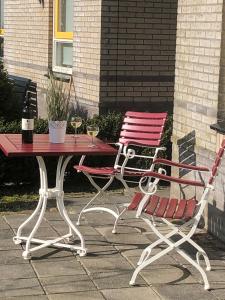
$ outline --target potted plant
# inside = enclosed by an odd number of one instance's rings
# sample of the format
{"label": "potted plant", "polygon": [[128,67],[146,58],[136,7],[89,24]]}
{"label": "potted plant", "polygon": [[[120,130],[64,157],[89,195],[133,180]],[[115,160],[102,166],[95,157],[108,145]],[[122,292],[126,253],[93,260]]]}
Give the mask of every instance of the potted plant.
{"label": "potted plant", "polygon": [[46,97],[47,109],[49,129],[49,137],[51,143],[63,143],[65,139],[66,129],[69,110],[70,95],[71,85],[71,81],[68,86],[68,84],[66,84],[61,80],[56,79],[52,73],[49,73],[49,79],[47,93]]}

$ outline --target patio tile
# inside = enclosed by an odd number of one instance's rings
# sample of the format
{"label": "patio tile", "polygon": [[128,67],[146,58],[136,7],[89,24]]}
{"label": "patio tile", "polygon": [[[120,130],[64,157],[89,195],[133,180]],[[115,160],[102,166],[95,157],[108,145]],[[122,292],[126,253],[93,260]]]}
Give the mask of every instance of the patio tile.
{"label": "patio tile", "polygon": [[[74,224],[81,233],[86,236],[87,235],[99,235],[99,232],[92,227],[85,225],[83,225],[83,222],[81,226],[78,226],[76,225],[77,217],[76,220],[72,220]],[[64,221],[53,221],[52,220],[51,225],[59,234],[65,234],[65,232],[68,232],[68,226],[66,225]]]}
{"label": "patio tile", "polygon": [[60,248],[46,247],[48,248],[43,248],[33,253],[32,254],[32,261],[42,261],[40,262],[47,261],[55,261],[56,263],[61,260],[70,260],[74,258],[74,254],[72,251],[68,250],[58,249]]}
{"label": "patio tile", "polygon": [[216,296],[215,298],[209,291],[205,291],[203,285],[202,285],[198,283],[192,284],[194,283],[187,283],[185,284],[171,284],[154,285],[154,289],[159,293],[162,298],[162,299],[171,300],[181,300],[179,299],[186,300],[194,299],[209,300],[216,300]]}
{"label": "patio tile", "polygon": [[191,273],[187,268],[177,265],[152,265],[152,267],[147,269],[147,268],[141,271],[140,274],[150,285],[161,284],[165,284],[172,285],[179,284],[183,285],[188,283],[188,284],[192,283],[193,284],[197,283],[197,280],[193,277]]}
{"label": "patio tile", "polygon": [[11,250],[4,250],[0,251],[0,265],[18,264],[22,264],[29,263],[29,261],[23,259],[22,254],[23,250],[22,249],[18,250],[13,249]]}
{"label": "patio tile", "polygon": [[118,300],[122,299],[139,300],[160,300],[160,297],[149,287],[131,287],[133,288],[114,289],[102,290],[102,292],[104,296],[107,300]]}
{"label": "patio tile", "polygon": [[0,250],[8,250],[17,249],[21,250],[21,248],[22,250],[21,245],[17,245],[13,242],[13,238],[9,238],[5,239],[0,239]]}
{"label": "patio tile", "polygon": [[143,245],[139,246],[141,245],[115,245],[115,247],[121,254],[122,255],[126,257],[134,256],[136,257],[140,257],[141,254],[144,249],[145,247],[146,249],[146,245],[141,244]]}
{"label": "patio tile", "polygon": [[[10,225],[11,227],[16,229],[17,228],[30,216],[32,212],[29,214],[15,214],[5,215],[4,217]],[[40,226],[41,227],[47,227],[49,226],[47,222],[43,220],[43,221]],[[37,217],[36,217],[34,222],[33,219],[29,225],[31,227],[33,227],[37,219]]]}
{"label": "patio tile", "polygon": [[0,228],[1,230],[5,229],[9,229],[10,228],[6,221],[5,221],[4,217],[0,217]]}
{"label": "patio tile", "polygon": [[[4,297],[5,300],[7,296],[8,297],[10,297],[14,296],[17,300],[17,296],[34,295],[43,295],[44,293],[37,279],[36,278],[22,279],[14,278],[15,279],[9,279],[5,280],[0,280],[0,297]],[[32,299],[31,296],[30,298],[26,298],[28,299]],[[21,299],[25,299],[22,296]],[[0,273],[3,274],[5,273]]]}
{"label": "patio tile", "polygon": [[128,233],[122,234],[124,233],[113,234],[109,229],[105,230],[103,228],[102,233],[104,236],[110,243],[118,245],[137,245],[141,246],[142,245],[146,245],[146,247],[149,243],[149,240],[144,236],[137,233]]}
{"label": "patio tile", "polygon": [[118,254],[118,250],[116,250],[113,246],[107,245],[102,245],[88,244],[87,247],[87,257],[86,255],[85,259],[96,257],[112,257],[114,255]]}
{"label": "patio tile", "polygon": [[81,291],[87,291],[96,290],[96,288],[93,283],[87,275],[80,275],[80,274],[76,276],[56,276],[52,277],[40,278],[40,281],[46,293],[48,294],[69,293]]}
{"label": "patio tile", "polygon": [[[36,231],[35,237],[40,238],[47,238],[45,237],[50,238],[54,238],[58,236],[56,232],[50,227],[40,227],[39,229],[38,227],[37,233]],[[28,236],[33,228],[31,227],[33,226],[29,226],[29,227],[23,229],[22,234],[26,236],[27,234]]]}
{"label": "patio tile", "polygon": [[13,230],[9,229],[2,229],[4,230],[0,230],[0,240],[3,239],[8,239],[13,238],[14,234]]}
{"label": "patio tile", "polygon": [[33,261],[32,264],[34,267],[38,275],[38,277],[42,277],[61,276],[72,275],[85,274],[85,272],[78,261],[77,262],[75,258],[72,260],[61,261],[54,262],[56,261],[46,261],[42,262],[38,261]]}
{"label": "patio tile", "polygon": [[100,212],[96,211],[98,212],[93,212],[84,214],[84,217],[86,221],[87,221],[89,225],[100,226],[102,225],[107,226],[107,225],[109,226],[114,224],[115,218],[111,215],[109,213],[98,211]]}
{"label": "patio tile", "polygon": [[87,270],[89,274],[97,273],[102,272],[121,272],[125,271],[132,270],[132,266],[120,255],[118,254],[113,257],[107,257],[101,258],[103,257],[95,258],[91,258],[87,259],[83,258],[78,258]]}
{"label": "patio tile", "polygon": [[33,269],[30,264],[18,264],[14,265],[0,265],[0,275],[1,273],[3,277],[4,275],[4,279],[10,279],[25,278],[29,278],[36,277],[35,273]]}
{"label": "patio tile", "polygon": [[105,299],[101,294],[100,292],[94,291],[88,291],[84,292],[71,293],[57,294],[52,294],[48,296],[49,300],[85,300],[105,300]]}
{"label": "patio tile", "polygon": [[[99,273],[95,273],[91,275],[91,277],[98,289],[103,290],[101,289],[106,289],[121,288],[130,287],[129,284],[130,278],[131,280],[132,272],[130,271],[126,271],[124,272],[113,272]],[[145,285],[146,287],[146,283],[140,276],[137,280],[137,284],[142,286]]]}
{"label": "patio tile", "polygon": [[31,295],[27,296],[23,295],[23,296],[7,297],[0,297],[0,299],[9,300],[48,300],[49,298],[47,296],[43,295]]}

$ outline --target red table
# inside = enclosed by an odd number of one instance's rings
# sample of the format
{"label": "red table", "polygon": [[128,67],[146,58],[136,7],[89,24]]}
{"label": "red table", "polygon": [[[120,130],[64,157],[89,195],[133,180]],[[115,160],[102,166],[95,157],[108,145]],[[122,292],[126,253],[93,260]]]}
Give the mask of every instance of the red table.
{"label": "red table", "polygon": [[[25,222],[21,224],[14,239],[15,244],[19,244],[26,240],[26,247],[23,253],[24,259],[31,259],[31,253],[39,249],[53,245],[60,248],[68,248],[72,250],[76,250],[79,255],[82,256],[86,255],[85,241],[82,235],[70,219],[64,205],[64,200],[63,181],[66,167],[73,155],[112,155],[117,154],[116,150],[107,144],[96,138],[94,140],[95,147],[91,147],[91,138],[86,135],[78,135],[75,144],[74,135],[67,135],[64,144],[53,144],[49,142],[49,136],[46,134],[35,134],[33,144],[22,144],[21,134],[0,134],[0,148],[6,156],[10,157],[29,156],[36,156],[38,162],[40,175],[39,201],[35,210]],[[69,228],[69,233],[60,237],[50,240],[41,240],[34,237],[41,223],[45,212],[48,198],[56,198],[57,207],[62,218],[65,221]],[[46,166],[43,157],[46,156],[58,156],[58,162],[56,172],[56,183],[54,188],[48,188],[48,182]],[[39,212],[39,216],[36,223],[28,236],[23,236],[22,231],[34,218]],[[80,238],[80,246],[78,246],[62,243],[60,241],[76,236]],[[31,248],[31,243],[41,244]]]}

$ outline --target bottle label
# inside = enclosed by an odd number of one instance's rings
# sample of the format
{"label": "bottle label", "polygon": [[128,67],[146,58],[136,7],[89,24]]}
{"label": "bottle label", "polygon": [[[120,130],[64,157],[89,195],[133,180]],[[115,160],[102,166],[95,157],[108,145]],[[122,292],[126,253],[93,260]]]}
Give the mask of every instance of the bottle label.
{"label": "bottle label", "polygon": [[34,128],[34,119],[24,119],[23,117],[22,122],[22,130],[33,130]]}

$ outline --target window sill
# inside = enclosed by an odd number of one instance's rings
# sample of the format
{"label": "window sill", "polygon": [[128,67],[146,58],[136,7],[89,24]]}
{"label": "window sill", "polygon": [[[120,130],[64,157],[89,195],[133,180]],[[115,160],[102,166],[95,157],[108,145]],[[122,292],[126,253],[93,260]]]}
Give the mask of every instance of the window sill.
{"label": "window sill", "polygon": [[[54,71],[52,71],[53,74],[56,79],[61,81],[64,82],[69,82],[71,78],[71,75],[69,74],[62,73]],[[49,78],[49,76],[50,75],[46,74],[44,76]]]}

